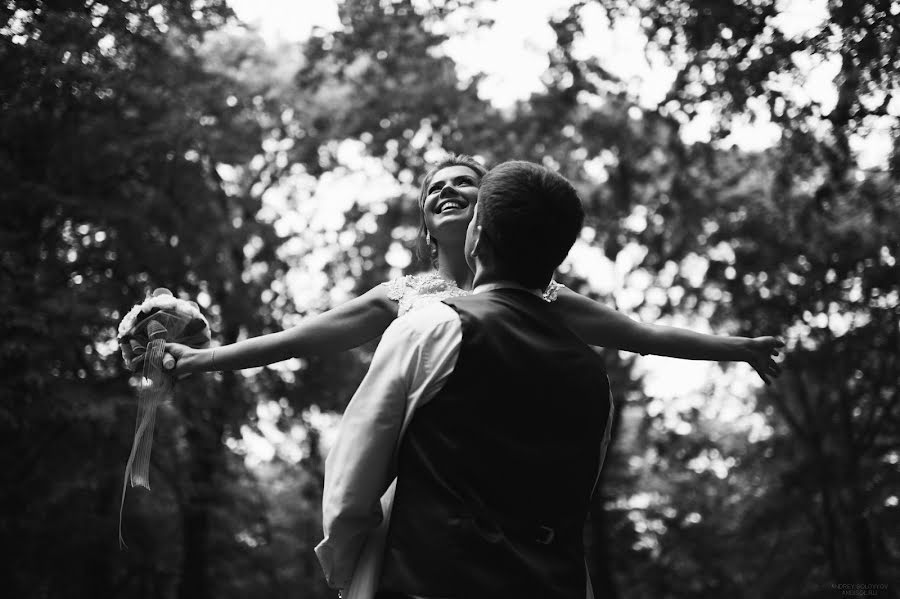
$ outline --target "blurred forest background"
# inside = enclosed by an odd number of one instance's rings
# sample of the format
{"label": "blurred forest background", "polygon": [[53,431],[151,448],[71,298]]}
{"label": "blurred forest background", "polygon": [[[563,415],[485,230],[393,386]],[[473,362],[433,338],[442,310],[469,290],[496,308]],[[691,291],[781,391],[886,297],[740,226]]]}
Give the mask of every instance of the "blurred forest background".
{"label": "blurred forest background", "polygon": [[[280,330],[400,274],[425,268],[414,259],[417,184],[429,164],[448,152],[476,154],[488,165],[516,157],[556,167],[579,187],[589,213],[587,227],[558,279],[637,318],[741,335],[782,334],[789,342],[784,374],[772,388],[761,388],[742,368],[720,368],[686,397],[668,397],[642,385],[641,357],[605,350],[619,409],[611,449],[587,534],[598,598],[837,597],[836,584],[883,583],[877,597],[900,597],[900,264],[900,2],[885,0],[823,0],[824,20],[798,35],[777,26],[782,0],[597,0],[572,3],[549,23],[555,36],[538,92],[501,107],[479,94],[483,76],[463,73],[446,48],[455,35],[492,27],[486,0],[344,0],[338,4],[339,26],[315,29],[305,41],[272,43],[241,23],[224,0],[4,0],[0,6],[0,366],[0,531],[4,597],[177,598],[330,597],[312,549],[319,540],[323,452],[374,348],[296,359],[267,368],[187,378],[157,424],[149,493],[132,489],[125,504],[126,551],[118,550],[116,528],[123,470],[134,430],[136,384],[124,367],[114,339],[120,317],[157,285],[200,302],[219,344]],[[662,100],[649,103],[609,63],[645,57],[589,55],[580,50],[589,13],[609,24],[632,23],[648,55],[678,73]],[[833,102],[803,92],[810,65],[832,65]],[[743,149],[734,137],[757,121],[778,133],[767,147]],[[880,163],[863,165],[858,158],[879,131],[891,140]],[[690,139],[683,133],[705,114],[712,127],[706,138]]]}

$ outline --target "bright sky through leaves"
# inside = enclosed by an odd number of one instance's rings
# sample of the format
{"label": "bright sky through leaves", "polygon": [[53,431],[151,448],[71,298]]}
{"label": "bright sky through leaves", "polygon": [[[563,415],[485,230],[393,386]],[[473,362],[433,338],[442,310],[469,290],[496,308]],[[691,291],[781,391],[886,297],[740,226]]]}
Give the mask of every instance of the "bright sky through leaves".
{"label": "bright sky through leaves", "polygon": [[[548,19],[564,14],[572,0],[545,0],[541,2],[522,2],[518,0],[490,0],[478,5],[483,15],[494,20],[493,27],[461,32],[461,24],[452,19],[444,27],[454,35],[444,45],[444,50],[457,63],[461,77],[468,78],[480,72],[487,74],[479,89],[481,95],[499,107],[507,107],[542,88],[540,78],[548,66],[547,52],[556,44]],[[578,58],[600,57],[604,66],[626,82],[645,107],[655,106],[664,97],[675,77],[675,69],[666,64],[666,58],[660,54],[644,57],[646,37],[640,32],[637,18],[622,19],[612,31],[600,6],[589,4],[581,11],[585,34],[575,47]],[[256,27],[267,40],[299,41],[307,38],[314,26],[332,30],[340,26],[336,1],[329,0],[232,0],[231,5],[242,20]],[[799,38],[821,24],[827,17],[826,0],[779,0],[779,15],[770,23],[789,37]],[[738,122],[724,142],[752,151],[769,147],[778,140],[780,129],[769,120],[760,103],[751,102],[750,107],[757,117],[756,123]],[[803,94],[828,106],[834,104],[836,93],[833,81],[839,65],[833,62],[817,63],[807,61],[801,65],[807,72],[807,81],[793,83],[794,93]],[[868,168],[881,166],[890,150],[889,131],[874,131],[864,140],[856,140],[854,149],[860,153],[860,166]],[[707,141],[715,116],[713,106],[707,106],[682,130],[686,141]]]}

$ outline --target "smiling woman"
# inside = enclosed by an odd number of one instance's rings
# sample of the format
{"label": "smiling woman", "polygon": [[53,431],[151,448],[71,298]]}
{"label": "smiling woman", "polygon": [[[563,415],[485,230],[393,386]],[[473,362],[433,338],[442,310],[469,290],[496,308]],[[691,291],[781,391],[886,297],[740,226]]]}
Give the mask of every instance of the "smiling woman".
{"label": "smiling woman", "polygon": [[[428,251],[428,256],[434,268],[439,270],[442,262],[448,269],[451,265],[458,266],[452,255],[462,255],[467,225],[473,216],[481,178],[487,173],[487,169],[469,156],[449,156],[428,173],[422,183],[419,200],[421,215],[420,237]],[[462,287],[471,285],[471,273],[467,266],[463,269],[454,269],[460,272],[445,272]]]}

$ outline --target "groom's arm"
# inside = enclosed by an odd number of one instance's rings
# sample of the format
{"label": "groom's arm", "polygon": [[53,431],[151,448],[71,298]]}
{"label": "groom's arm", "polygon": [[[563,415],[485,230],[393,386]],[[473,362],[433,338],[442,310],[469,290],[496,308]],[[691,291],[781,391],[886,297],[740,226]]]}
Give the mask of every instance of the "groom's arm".
{"label": "groom's arm", "polygon": [[461,333],[458,317],[452,309],[442,304],[396,321],[387,329],[374,355],[367,374],[351,400],[342,418],[337,438],[326,459],[323,499],[323,527],[326,538],[315,548],[328,583],[333,588],[345,588],[350,582],[358,557],[369,534],[382,521],[380,498],[394,478],[394,454],[408,408],[430,398],[444,382],[455,364]]}

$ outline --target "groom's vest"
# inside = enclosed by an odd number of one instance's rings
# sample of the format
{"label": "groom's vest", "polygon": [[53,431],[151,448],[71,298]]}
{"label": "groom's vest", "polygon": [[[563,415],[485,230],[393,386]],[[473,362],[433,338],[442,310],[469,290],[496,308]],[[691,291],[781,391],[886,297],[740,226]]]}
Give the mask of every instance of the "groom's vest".
{"label": "groom's vest", "polygon": [[610,412],[608,379],[600,357],[556,318],[547,302],[525,291],[502,289],[444,301],[458,312],[462,325],[462,341],[456,366],[440,393],[415,413],[399,449],[398,482],[388,535],[380,589],[428,597],[471,599],[489,598],[584,599],[586,582],[582,532],[601,457],[601,442]]}

